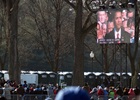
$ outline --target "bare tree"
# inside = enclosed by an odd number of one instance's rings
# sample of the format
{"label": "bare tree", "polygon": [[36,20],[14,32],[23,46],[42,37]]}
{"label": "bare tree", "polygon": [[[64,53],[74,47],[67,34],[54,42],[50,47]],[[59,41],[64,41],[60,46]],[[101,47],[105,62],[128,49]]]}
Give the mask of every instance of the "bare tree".
{"label": "bare tree", "polygon": [[19,84],[20,80],[20,71],[18,61],[18,49],[17,44],[19,43],[17,43],[18,27],[18,5],[20,0],[3,0],[3,3],[5,7],[5,25],[7,38],[8,54],[8,67],[10,80],[16,80]]}
{"label": "bare tree", "polygon": [[[23,33],[28,33],[29,37],[33,37],[31,38],[34,42],[33,44],[29,44],[34,48],[30,48],[31,50],[39,48],[43,53],[44,54],[44,58],[42,58],[42,61],[46,62],[51,67],[52,71],[57,73],[60,69],[61,71],[60,67],[63,62],[62,60],[63,60],[65,54],[69,54],[69,49],[73,46],[71,42],[72,38],[69,37],[74,37],[71,35],[67,33],[69,33],[73,30],[73,26],[70,31],[68,28],[66,27],[68,27],[68,23],[67,23],[70,17],[69,16],[68,7],[64,4],[63,0],[51,0],[53,1],[48,0],[44,1],[31,0],[25,2],[24,7],[25,10],[22,12],[27,16],[22,19],[21,17],[21,20],[25,20],[20,25],[20,27]],[[46,70],[48,70],[48,66],[47,65]],[[31,21],[26,21],[26,20],[30,20]],[[73,25],[69,25],[70,26],[72,26]]]}
{"label": "bare tree", "polygon": [[1,50],[0,57],[0,70],[4,70],[6,64],[7,52],[7,47],[6,42],[7,44],[6,39],[6,37],[5,26],[4,20],[5,16],[4,5],[1,0],[0,3],[1,1],[0,6],[0,13],[1,11],[0,16],[0,52]]}
{"label": "bare tree", "polygon": [[136,10],[135,11],[136,15],[135,13],[136,18],[135,21],[136,19],[135,24],[136,25],[135,29],[136,27],[135,36],[136,34],[135,38],[136,36],[135,43],[133,44],[128,45],[128,56],[130,61],[131,67],[131,74],[132,72],[131,81],[131,87],[136,87],[137,85],[137,79],[140,68],[140,63],[139,56],[140,58],[139,53],[139,30],[140,20],[140,16],[139,15],[140,11],[138,3],[138,1],[136,0],[135,3],[135,8]]}
{"label": "bare tree", "polygon": [[[86,35],[94,28],[95,28],[96,24],[96,22],[93,23],[91,22],[92,14],[96,12],[93,12],[88,9],[86,14],[85,11],[87,10],[83,10],[84,5],[83,0],[76,0],[68,1],[70,0],[65,0],[65,2],[66,2],[74,9],[75,13],[75,21],[74,38],[74,58],[73,75],[73,80],[72,84],[75,85],[77,85],[82,86],[84,83],[84,40]],[[85,19],[84,21],[83,19],[83,15],[84,17]],[[84,16],[84,13],[85,13],[85,15],[88,15],[86,16]]]}

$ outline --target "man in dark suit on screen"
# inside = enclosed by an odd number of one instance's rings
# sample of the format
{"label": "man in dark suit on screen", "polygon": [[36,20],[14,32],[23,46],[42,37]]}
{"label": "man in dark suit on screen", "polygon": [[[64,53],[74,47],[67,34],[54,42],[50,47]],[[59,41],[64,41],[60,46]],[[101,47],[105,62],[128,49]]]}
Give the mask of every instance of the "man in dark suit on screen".
{"label": "man in dark suit on screen", "polygon": [[114,19],[113,17],[114,25],[114,29],[110,32],[106,34],[105,38],[107,42],[120,43],[130,43],[130,34],[123,29],[122,26],[122,12],[120,10],[116,10],[114,14]]}

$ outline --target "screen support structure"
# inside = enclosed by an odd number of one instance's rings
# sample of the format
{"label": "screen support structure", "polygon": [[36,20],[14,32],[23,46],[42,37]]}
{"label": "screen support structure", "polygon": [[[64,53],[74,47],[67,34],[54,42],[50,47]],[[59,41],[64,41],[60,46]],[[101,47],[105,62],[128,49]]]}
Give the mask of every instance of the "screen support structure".
{"label": "screen support structure", "polygon": [[[127,78],[125,77],[124,79],[123,74],[123,73],[127,75],[128,70],[127,65],[127,44],[103,44],[102,46],[103,62],[103,71],[105,71],[105,67],[108,66],[110,66],[109,70],[110,69],[112,69],[114,74],[114,75],[118,75],[115,73],[119,73],[120,78],[119,80],[115,79],[114,81],[114,85],[115,87],[118,86],[124,87],[125,85],[126,87],[130,84],[127,83],[129,83]],[[112,57],[108,57],[110,56],[108,55],[112,54]],[[110,60],[111,62],[111,64],[109,64],[109,62]],[[111,58],[111,60],[109,59]]]}
{"label": "screen support structure", "polygon": [[127,80],[129,80],[125,77],[124,79],[123,75],[124,74],[122,73],[127,74],[127,67],[126,69],[127,65],[127,51],[126,47],[127,49],[127,44],[114,44],[114,51],[115,55],[114,59],[115,57],[114,61],[115,65],[114,63],[114,70],[115,68],[114,73],[118,72],[119,74],[120,72],[120,78],[119,83],[120,87],[125,87],[123,86],[127,87]]}

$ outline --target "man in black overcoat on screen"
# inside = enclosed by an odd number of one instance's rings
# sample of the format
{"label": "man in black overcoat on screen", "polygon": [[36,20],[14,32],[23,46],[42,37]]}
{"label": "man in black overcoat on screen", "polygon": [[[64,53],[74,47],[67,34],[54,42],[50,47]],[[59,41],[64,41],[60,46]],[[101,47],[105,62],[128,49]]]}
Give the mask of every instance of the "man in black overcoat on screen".
{"label": "man in black overcoat on screen", "polygon": [[130,34],[123,29],[122,26],[122,14],[121,10],[116,10],[114,14],[114,19],[113,17],[114,25],[114,29],[110,32],[106,34],[105,39],[108,41],[106,42],[110,42],[107,40],[111,39],[114,43],[130,43]]}

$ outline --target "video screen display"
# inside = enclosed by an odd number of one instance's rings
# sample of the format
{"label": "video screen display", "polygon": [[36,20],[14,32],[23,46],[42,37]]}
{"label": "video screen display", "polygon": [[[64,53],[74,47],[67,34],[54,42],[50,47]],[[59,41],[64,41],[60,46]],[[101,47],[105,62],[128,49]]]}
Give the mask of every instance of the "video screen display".
{"label": "video screen display", "polygon": [[130,8],[124,9],[120,8],[122,9],[113,9],[101,10],[97,12],[97,43],[102,44],[107,44],[124,43],[134,43],[135,41],[135,10],[134,8]]}

